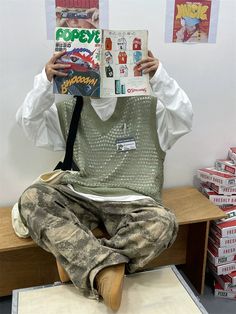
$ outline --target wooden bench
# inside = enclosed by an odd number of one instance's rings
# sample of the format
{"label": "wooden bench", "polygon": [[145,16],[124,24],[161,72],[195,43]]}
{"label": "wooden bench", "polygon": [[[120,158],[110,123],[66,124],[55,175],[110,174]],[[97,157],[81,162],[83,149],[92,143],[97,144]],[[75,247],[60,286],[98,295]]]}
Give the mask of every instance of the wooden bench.
{"label": "wooden bench", "polygon": [[[145,269],[166,265],[180,265],[190,281],[199,293],[203,293],[204,289],[205,274],[207,251],[207,245],[210,220],[219,219],[225,216],[223,212],[193,187],[180,187],[178,188],[167,189],[163,191],[163,197],[164,205],[174,210],[180,226],[177,238],[174,244],[151,262],[145,266]],[[59,280],[55,259],[53,255],[45,251],[36,245],[30,238],[26,239],[18,238],[15,234],[11,222],[11,208],[0,208],[0,296],[10,295],[13,289],[29,287],[40,285],[49,284]],[[96,237],[102,237],[104,233],[100,230],[95,228],[94,233]]]}

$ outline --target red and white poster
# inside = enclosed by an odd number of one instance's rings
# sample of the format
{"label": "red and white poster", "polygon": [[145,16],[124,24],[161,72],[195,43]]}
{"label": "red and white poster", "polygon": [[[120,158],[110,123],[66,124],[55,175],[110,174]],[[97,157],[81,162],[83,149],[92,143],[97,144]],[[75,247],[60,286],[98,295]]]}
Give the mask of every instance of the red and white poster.
{"label": "red and white poster", "polygon": [[176,43],[212,43],[216,41],[216,33],[218,13],[219,4],[219,0],[202,0],[198,1],[178,0],[168,1],[167,11],[166,30],[166,41]]}
{"label": "red and white poster", "polygon": [[47,39],[54,39],[54,35],[55,27],[83,28],[89,29],[104,28],[104,29],[108,28],[108,14],[109,0],[45,0],[46,25],[47,27]]}
{"label": "red and white poster", "polygon": [[99,27],[99,0],[86,0],[81,1],[75,0],[55,0],[56,27],[80,28],[89,29],[94,29]]}

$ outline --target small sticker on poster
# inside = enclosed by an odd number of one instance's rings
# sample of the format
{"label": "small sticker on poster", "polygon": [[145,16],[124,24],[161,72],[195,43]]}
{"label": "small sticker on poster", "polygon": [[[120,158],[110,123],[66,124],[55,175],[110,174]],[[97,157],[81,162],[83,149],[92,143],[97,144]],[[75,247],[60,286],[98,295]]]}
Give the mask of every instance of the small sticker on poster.
{"label": "small sticker on poster", "polygon": [[178,0],[167,0],[166,15],[166,19],[165,42],[172,43],[216,43],[216,37],[218,20],[219,4],[219,0],[202,0],[198,1]]}
{"label": "small sticker on poster", "polygon": [[88,28],[101,28],[108,29],[108,22],[109,0],[45,0],[46,25],[47,33],[47,40],[54,40],[54,35],[55,27],[65,27]]}

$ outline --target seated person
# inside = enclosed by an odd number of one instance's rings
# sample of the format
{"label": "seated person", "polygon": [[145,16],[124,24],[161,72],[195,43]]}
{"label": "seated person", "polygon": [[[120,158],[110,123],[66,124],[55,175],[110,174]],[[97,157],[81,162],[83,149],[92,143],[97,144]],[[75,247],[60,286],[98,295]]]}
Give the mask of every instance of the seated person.
{"label": "seated person", "polygon": [[[115,98],[95,98],[85,97],[74,146],[73,160],[78,171],[56,171],[46,180],[38,180],[24,191],[19,201],[20,215],[32,238],[39,246],[53,254],[71,281],[87,295],[95,299],[102,297],[106,305],[114,311],[118,310],[121,302],[124,273],[132,273],[140,269],[173,243],[177,235],[178,227],[174,213],[162,204],[161,194],[163,183],[163,167],[166,151],[172,147],[176,140],[191,130],[192,120],[192,106],[186,94],[168,74],[157,58],[149,51],[148,56],[137,63],[139,70],[149,74],[153,95]],[[64,150],[73,108],[76,100],[69,96],[67,101],[56,104],[52,90],[53,75],[66,76],[61,70],[67,66],[56,62],[64,53],[60,52],[54,54],[41,73],[36,76],[33,89],[29,92],[17,113],[17,121],[22,127],[26,135],[36,146],[57,150]],[[105,227],[110,238],[96,239],[91,231],[102,223]],[[117,140],[130,138],[135,147],[131,150],[118,150]]]}

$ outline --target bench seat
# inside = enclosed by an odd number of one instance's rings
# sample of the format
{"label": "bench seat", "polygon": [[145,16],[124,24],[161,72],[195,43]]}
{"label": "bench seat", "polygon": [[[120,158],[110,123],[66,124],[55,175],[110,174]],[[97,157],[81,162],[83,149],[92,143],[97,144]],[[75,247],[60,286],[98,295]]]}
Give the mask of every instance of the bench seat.
{"label": "bench seat", "polygon": [[[183,265],[183,270],[197,290],[201,293],[203,293],[205,274],[207,246],[209,227],[209,221],[225,217],[224,213],[216,206],[212,203],[195,188],[189,186],[167,189],[163,190],[163,201],[165,206],[173,209],[175,213],[180,226],[177,238],[174,244],[151,262],[144,267],[147,269],[167,265]],[[11,218],[11,207],[6,208],[0,208],[0,296],[10,295],[13,289],[29,287],[40,285],[49,284],[59,280],[55,259],[53,255],[40,248],[31,238],[23,239],[16,236],[12,227]],[[93,232],[97,238],[106,236],[105,232],[97,228]]]}

